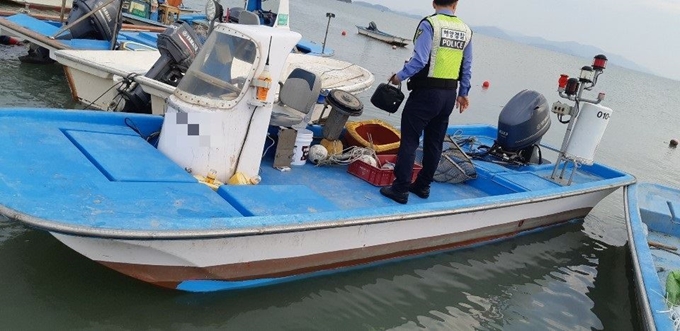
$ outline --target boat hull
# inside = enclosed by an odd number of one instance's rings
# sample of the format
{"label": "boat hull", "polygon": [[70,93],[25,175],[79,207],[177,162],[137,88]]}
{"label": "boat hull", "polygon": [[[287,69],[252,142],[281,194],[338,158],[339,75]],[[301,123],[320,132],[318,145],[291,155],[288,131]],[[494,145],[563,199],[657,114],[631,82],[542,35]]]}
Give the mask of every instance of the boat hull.
{"label": "boat hull", "polygon": [[636,301],[643,330],[672,330],[674,323],[672,319],[672,310],[668,307],[665,295],[665,286],[667,273],[678,268],[680,264],[680,259],[674,251],[669,252],[660,247],[677,247],[680,242],[680,223],[672,210],[680,201],[680,190],[659,185],[647,184],[634,184],[624,188],[624,207],[628,237],[628,244],[632,265]]}
{"label": "boat hull", "polygon": [[140,240],[103,238],[51,232],[56,238],[84,256],[122,273],[147,282],[166,287],[198,292],[259,286],[382,263],[414,256],[457,248],[517,235],[524,232],[585,217],[596,204],[616,188],[610,188],[569,196],[560,196],[537,202],[526,202],[501,206],[488,205],[468,210],[451,210],[442,212],[405,215],[386,220],[378,219],[347,221],[320,228],[282,229],[278,232],[249,235],[227,235],[210,238]]}

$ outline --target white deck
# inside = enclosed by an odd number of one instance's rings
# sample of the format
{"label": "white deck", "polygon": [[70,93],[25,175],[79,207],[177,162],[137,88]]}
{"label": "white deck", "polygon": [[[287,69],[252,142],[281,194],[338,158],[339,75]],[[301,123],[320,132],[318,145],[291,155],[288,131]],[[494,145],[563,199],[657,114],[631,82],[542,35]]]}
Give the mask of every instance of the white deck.
{"label": "white deck", "polygon": [[[19,0],[9,0],[21,5],[26,5],[27,3],[29,7],[51,9],[61,9],[62,5],[62,0],[31,0],[27,1]],[[66,0],[63,4],[66,9],[70,9],[74,0]]]}

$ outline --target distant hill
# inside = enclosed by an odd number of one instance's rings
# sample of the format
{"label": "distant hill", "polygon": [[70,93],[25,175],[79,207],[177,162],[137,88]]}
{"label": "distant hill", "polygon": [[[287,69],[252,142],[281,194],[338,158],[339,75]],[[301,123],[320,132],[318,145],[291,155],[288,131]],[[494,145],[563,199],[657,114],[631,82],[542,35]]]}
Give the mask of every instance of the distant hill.
{"label": "distant hill", "polygon": [[351,3],[358,5],[366,7],[374,8],[374,9],[385,12],[393,12],[393,13],[412,18],[416,19],[420,19],[424,16],[405,12],[391,10],[390,8],[380,5],[376,4],[372,4],[360,1],[354,1]]}
{"label": "distant hill", "polygon": [[[647,73],[654,74],[651,70],[642,66],[619,55],[610,53],[596,47],[588,45],[584,45],[573,41],[567,42],[559,42],[547,40],[539,37],[533,37],[505,31],[496,27],[486,26],[472,27],[473,32],[501,39],[508,40],[541,48],[557,52],[591,59],[594,55],[601,54],[605,54],[610,63],[626,68]],[[424,16],[405,12],[395,11],[385,6],[358,1],[354,1],[353,4],[373,8],[380,11],[390,12],[416,19],[420,19]]]}
{"label": "distant hill", "polygon": [[590,45],[584,45],[573,41],[565,42],[559,42],[547,40],[539,37],[531,37],[516,33],[507,32],[496,27],[484,26],[472,27],[473,32],[501,39],[508,40],[541,48],[575,56],[587,58],[591,58],[595,55],[600,54],[604,54],[607,56],[609,63],[630,69],[647,73],[652,73],[652,71],[633,62],[619,55],[611,53]]}

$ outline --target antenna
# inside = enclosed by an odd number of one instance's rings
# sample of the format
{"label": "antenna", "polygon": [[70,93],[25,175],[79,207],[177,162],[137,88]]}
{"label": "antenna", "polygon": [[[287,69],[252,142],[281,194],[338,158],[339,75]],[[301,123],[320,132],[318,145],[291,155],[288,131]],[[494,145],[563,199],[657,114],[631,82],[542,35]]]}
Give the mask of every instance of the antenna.
{"label": "antenna", "polygon": [[270,40],[269,43],[267,56],[266,63],[267,67],[269,64],[269,60],[271,48],[272,40],[272,36],[270,36]]}
{"label": "antenna", "polygon": [[267,97],[271,84],[271,77],[269,71],[269,63],[271,48],[272,40],[272,36],[270,36],[269,47],[268,49],[266,62],[264,68],[262,72],[256,81],[255,87],[257,87],[256,92],[256,99],[260,101],[266,101]]}

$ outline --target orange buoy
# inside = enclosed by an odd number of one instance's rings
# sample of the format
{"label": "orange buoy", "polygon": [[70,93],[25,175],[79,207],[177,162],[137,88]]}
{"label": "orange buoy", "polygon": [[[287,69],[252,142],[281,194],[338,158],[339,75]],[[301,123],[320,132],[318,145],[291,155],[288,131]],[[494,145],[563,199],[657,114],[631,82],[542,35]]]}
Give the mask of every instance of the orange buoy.
{"label": "orange buoy", "polygon": [[489,81],[484,81],[482,85],[482,87],[486,89],[487,87],[488,89],[490,85]]}
{"label": "orange buoy", "polygon": [[343,30],[341,34],[343,35],[341,36],[345,36],[346,35],[346,31]]}

